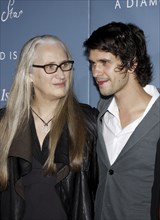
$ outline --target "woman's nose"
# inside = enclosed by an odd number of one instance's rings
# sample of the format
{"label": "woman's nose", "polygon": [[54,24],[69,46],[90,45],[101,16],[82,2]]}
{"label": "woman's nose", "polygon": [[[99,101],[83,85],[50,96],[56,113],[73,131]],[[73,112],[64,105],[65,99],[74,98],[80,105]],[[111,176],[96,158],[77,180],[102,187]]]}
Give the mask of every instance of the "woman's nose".
{"label": "woman's nose", "polygon": [[59,68],[58,68],[55,74],[56,78],[64,79],[65,78],[64,71]]}

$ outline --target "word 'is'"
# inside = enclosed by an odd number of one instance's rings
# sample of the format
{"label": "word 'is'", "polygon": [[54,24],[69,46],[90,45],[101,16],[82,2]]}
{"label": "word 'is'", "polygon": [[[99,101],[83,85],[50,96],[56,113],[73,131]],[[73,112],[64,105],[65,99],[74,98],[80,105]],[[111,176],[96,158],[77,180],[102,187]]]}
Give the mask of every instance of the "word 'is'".
{"label": "word 'is'", "polygon": [[2,91],[0,95],[0,101],[7,101],[8,100],[9,92],[6,91],[6,89],[2,89]]}
{"label": "word 'is'", "polygon": [[12,60],[16,60],[17,58],[17,51],[9,51],[8,53],[1,51],[0,54],[0,61],[7,59]]}

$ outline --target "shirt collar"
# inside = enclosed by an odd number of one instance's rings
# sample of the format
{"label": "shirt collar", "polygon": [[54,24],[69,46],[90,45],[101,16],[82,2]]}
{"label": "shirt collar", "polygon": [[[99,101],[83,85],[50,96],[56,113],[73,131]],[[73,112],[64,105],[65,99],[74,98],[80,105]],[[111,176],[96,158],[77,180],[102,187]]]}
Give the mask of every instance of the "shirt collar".
{"label": "shirt collar", "polygon": [[[146,85],[144,88],[144,89],[148,94],[152,96],[152,97],[148,105],[146,111],[152,104],[153,106],[153,104],[160,95],[160,94],[156,87],[152,85]],[[109,106],[107,111],[111,114],[115,116],[117,118],[119,118],[119,113],[117,104],[115,100],[115,98],[114,96]]]}
{"label": "shirt collar", "polygon": [[150,95],[151,95],[154,100],[155,101],[160,95],[160,94],[156,87],[152,85],[146,85],[144,88],[145,92],[146,92]]}
{"label": "shirt collar", "polygon": [[119,112],[117,104],[115,100],[115,98],[114,96],[109,106],[107,111],[111,114],[117,118],[119,118]]}

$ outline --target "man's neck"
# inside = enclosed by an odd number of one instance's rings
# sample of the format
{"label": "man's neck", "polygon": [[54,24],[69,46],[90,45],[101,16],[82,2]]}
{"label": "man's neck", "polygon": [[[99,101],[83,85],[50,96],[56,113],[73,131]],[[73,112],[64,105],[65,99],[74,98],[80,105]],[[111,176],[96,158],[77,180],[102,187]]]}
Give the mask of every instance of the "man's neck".
{"label": "man's neck", "polygon": [[134,88],[133,88],[129,91],[123,91],[120,95],[120,93],[115,95],[115,100],[117,104],[119,111],[119,115],[122,127],[124,127],[126,126],[137,119],[142,115],[151,99],[151,96],[147,93],[144,91],[143,87],[138,86]]}

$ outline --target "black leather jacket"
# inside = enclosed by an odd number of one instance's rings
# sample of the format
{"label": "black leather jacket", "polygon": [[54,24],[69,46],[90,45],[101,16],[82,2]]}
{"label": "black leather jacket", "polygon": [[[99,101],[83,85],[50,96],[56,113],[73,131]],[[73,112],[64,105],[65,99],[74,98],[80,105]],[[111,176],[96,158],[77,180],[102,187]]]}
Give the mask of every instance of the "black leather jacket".
{"label": "black leather jacket", "polygon": [[[63,204],[69,220],[93,220],[95,191],[96,192],[98,180],[97,175],[97,164],[96,153],[95,149],[97,136],[96,125],[97,114],[97,110],[88,106],[89,105],[82,104],[82,109],[85,115],[87,124],[88,132],[86,144],[85,149],[85,155],[81,169],[79,172],[74,172],[70,170],[68,165],[61,166],[57,175],[57,179],[56,190]],[[25,206],[24,190],[23,188],[22,177],[31,171],[31,142],[30,127],[28,126],[18,137],[18,139],[15,139],[10,149],[8,160],[9,184],[7,190],[0,192],[0,220],[21,220]],[[2,111],[0,111],[0,117],[2,117]],[[63,139],[63,134],[61,138]]]}

